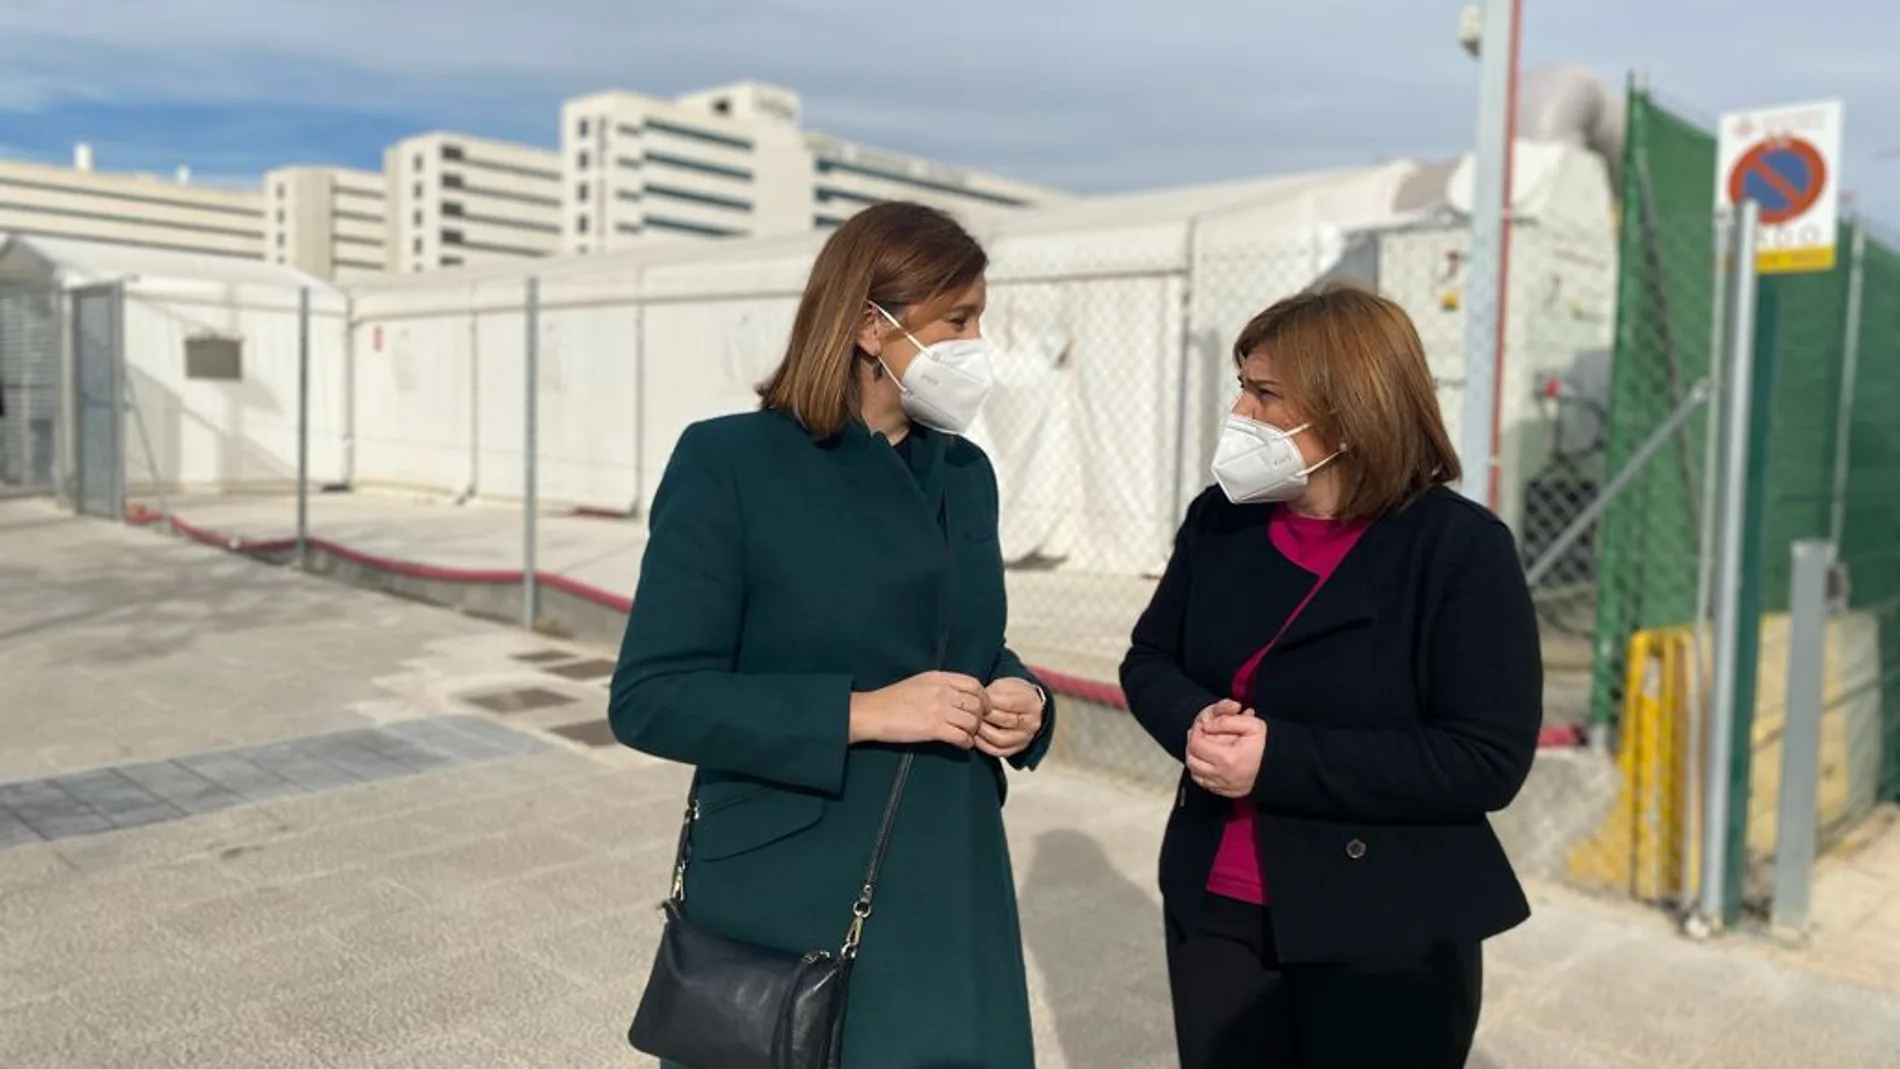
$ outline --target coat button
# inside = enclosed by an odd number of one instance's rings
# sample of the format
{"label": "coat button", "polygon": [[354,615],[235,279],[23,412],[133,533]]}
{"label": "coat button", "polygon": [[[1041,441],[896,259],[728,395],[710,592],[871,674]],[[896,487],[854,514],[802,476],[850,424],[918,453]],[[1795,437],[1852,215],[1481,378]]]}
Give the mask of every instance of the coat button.
{"label": "coat button", "polygon": [[1365,843],[1358,839],[1352,839],[1346,846],[1346,853],[1349,858],[1356,860],[1361,858],[1365,855],[1367,848]]}

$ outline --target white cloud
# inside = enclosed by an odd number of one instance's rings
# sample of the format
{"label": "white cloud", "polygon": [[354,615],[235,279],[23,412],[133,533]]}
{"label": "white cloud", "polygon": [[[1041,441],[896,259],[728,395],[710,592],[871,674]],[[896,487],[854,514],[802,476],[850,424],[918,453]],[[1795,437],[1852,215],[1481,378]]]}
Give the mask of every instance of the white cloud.
{"label": "white cloud", "polygon": [[[561,97],[615,85],[664,95],[751,76],[801,91],[811,124],[850,137],[1083,188],[1189,181],[1397,155],[1451,153],[1470,139],[1476,70],[1453,42],[1458,0],[1201,0],[1181,6],[1154,0],[968,0],[956,5],[899,0],[868,6],[837,0],[279,0],[5,0],[0,3],[0,110],[29,111],[72,99],[139,104],[318,106],[510,136],[551,128]],[[1845,92],[1849,99],[1850,144],[1900,144],[1900,71],[1875,51],[1889,0],[1807,0],[1796,24],[1771,0],[1600,0],[1599,4],[1528,4],[1525,60],[1589,62],[1617,82],[1628,67],[1647,68],[1653,84],[1711,114],[1732,106]]]}

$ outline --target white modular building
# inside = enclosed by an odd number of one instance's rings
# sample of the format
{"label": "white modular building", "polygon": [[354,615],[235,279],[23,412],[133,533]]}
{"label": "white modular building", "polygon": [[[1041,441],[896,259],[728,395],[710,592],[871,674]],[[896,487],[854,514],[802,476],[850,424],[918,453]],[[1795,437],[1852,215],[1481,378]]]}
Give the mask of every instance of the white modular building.
{"label": "white modular building", "polygon": [[[1204,486],[1219,418],[1233,400],[1232,338],[1264,306],[1327,277],[1355,277],[1401,300],[1418,323],[1455,436],[1462,378],[1463,163],[1431,168],[1400,162],[1222,186],[1083,200],[1040,209],[967,213],[968,222],[992,253],[985,331],[1000,349],[1000,384],[972,435],[991,451],[1004,492],[1003,550],[1015,562],[1126,574],[1151,574],[1163,562],[1184,504]],[[561,503],[638,515],[647,506],[678,433],[691,420],[755,407],[754,388],[780,357],[809,264],[824,234],[665,246],[354,286],[357,479],[480,497],[515,497],[521,490],[529,280],[537,287],[535,346],[541,494]],[[1548,464],[1556,420],[1534,387],[1609,345],[1614,225],[1602,161],[1579,148],[1523,144],[1518,159],[1517,242],[1503,407],[1505,515],[1514,521],[1522,486]]]}
{"label": "white modular building", "polygon": [[[322,325],[313,347],[313,479],[362,487],[402,487],[467,499],[519,499],[531,395],[538,432],[538,485],[543,505],[644,515],[679,434],[690,421],[756,407],[755,387],[779,360],[821,231],[775,238],[657,243],[607,254],[493,262],[483,266],[361,281],[339,289],[275,264],[229,267],[129,252],[17,242],[7,259],[17,277],[61,276],[69,317],[81,280],[131,272],[120,299],[124,359],[156,441],[149,462],[127,451],[129,479],[156,468],[166,484],[258,485],[285,478],[294,422],[295,294],[310,285]],[[1017,565],[1128,575],[1152,574],[1163,564],[1184,505],[1205,487],[1218,422],[1234,397],[1233,337],[1267,304],[1330,277],[1354,277],[1400,300],[1417,322],[1455,436],[1463,377],[1463,266],[1469,165],[1399,162],[1225,185],[1079,200],[1035,209],[966,211],[965,219],[992,254],[984,330],[998,348],[1000,382],[972,435],[990,451],[1002,486],[1004,554]],[[1538,387],[1608,348],[1613,317],[1614,223],[1602,159],[1580,148],[1526,143],[1518,148],[1511,310],[1502,401],[1501,510],[1518,525],[1524,489],[1553,468],[1564,426]],[[219,342],[242,338],[241,366],[212,374]]]}
{"label": "white modular building", "polygon": [[59,474],[60,490],[89,513],[118,517],[128,495],[184,489],[280,490],[296,485],[301,347],[308,338],[309,475],[317,486],[344,481],[348,416],[347,299],[340,289],[305,273],[271,264],[55,239],[0,237],[0,337],[13,339],[7,351],[10,374],[24,373],[27,388],[10,391],[0,437],[16,441],[22,427],[30,437],[31,469]]}

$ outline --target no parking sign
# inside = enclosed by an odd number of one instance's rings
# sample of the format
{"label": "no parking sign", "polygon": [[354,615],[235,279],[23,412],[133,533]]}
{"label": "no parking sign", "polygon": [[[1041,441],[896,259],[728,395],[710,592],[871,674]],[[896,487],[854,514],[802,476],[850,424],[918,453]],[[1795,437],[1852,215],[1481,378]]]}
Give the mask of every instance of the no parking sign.
{"label": "no parking sign", "polygon": [[1839,168],[1842,134],[1842,104],[1839,100],[1724,115],[1721,121],[1716,182],[1716,202],[1730,208],[1748,198],[1759,203],[1761,223],[1757,269],[1763,273],[1823,272],[1835,265],[1839,210]]}

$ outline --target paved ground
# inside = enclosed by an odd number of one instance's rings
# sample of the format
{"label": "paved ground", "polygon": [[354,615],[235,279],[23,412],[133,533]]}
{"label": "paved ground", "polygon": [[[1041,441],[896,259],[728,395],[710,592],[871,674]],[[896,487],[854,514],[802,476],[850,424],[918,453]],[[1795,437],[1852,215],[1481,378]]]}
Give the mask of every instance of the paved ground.
{"label": "paved ground", "polygon": [[[313,495],[309,505],[310,533],[370,554],[458,569],[520,569],[522,524],[518,508],[481,502],[455,506],[435,498],[389,492]],[[1011,643],[1036,664],[1088,680],[1114,683],[1131,627],[1154,589],[1150,579],[1055,570],[1010,570]],[[632,597],[646,537],[643,524],[610,518],[550,514],[538,519],[538,567],[624,597]],[[227,534],[256,539],[289,537],[295,534],[295,498],[286,496],[198,494],[175,498],[170,505],[187,521]],[[1587,701],[1586,694],[1574,693],[1588,666],[1588,642],[1547,629],[1546,648],[1550,703],[1567,723]]]}
{"label": "paved ground", "polygon": [[[597,653],[290,573],[156,535],[61,517],[37,503],[0,503],[0,933],[0,1046],[7,1069],[598,1067],[645,1065],[620,1040],[650,956],[683,771],[553,730],[598,721],[602,695]],[[1493,1069],[1636,1066],[1888,1066],[1900,1061],[1900,992],[1821,977],[1745,944],[1689,945],[1644,914],[1539,888],[1537,919],[1494,945],[1479,1065]],[[1151,868],[1165,798],[1054,769],[1017,777],[1009,806],[1044,1067],[1172,1066]],[[1885,909],[1893,839],[1876,836],[1852,858],[1867,908]],[[1891,977],[1900,954],[1869,950],[1873,979]]]}
{"label": "paved ground", "polygon": [[[459,569],[521,568],[522,521],[518,508],[482,503],[455,506],[434,498],[370,492],[313,496],[310,501],[310,532],[371,554]],[[1010,573],[1013,644],[1039,664],[1088,679],[1114,682],[1130,628],[1152,592],[1152,582],[1136,577],[1115,577],[1054,571]],[[626,598],[633,594],[645,541],[645,527],[639,522],[582,516],[542,516],[538,528],[538,566]],[[170,502],[179,516],[195,524],[248,538],[288,537],[295,534],[295,501],[293,497],[213,494],[182,497]]]}

